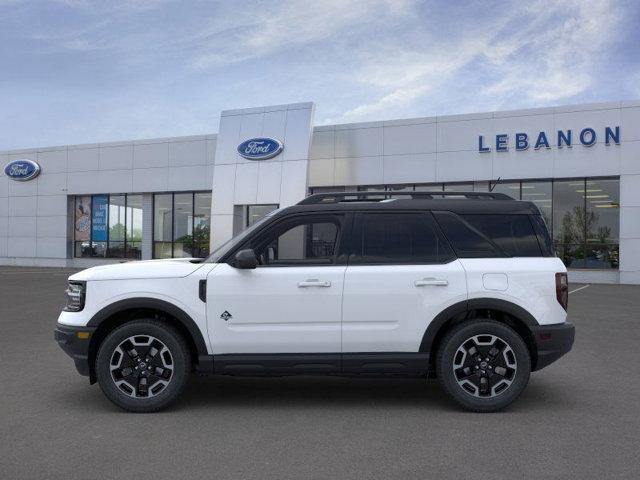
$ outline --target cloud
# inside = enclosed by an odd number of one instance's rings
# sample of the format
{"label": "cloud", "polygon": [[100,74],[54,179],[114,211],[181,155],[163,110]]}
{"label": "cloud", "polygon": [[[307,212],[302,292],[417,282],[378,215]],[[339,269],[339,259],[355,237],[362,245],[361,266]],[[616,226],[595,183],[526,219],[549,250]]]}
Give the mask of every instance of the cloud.
{"label": "cloud", "polygon": [[197,33],[192,41],[198,48],[198,52],[193,59],[193,65],[200,70],[241,62],[271,54],[283,50],[336,38],[343,31],[360,26],[371,26],[380,20],[401,17],[406,13],[414,2],[407,0],[357,0],[346,3],[342,0],[324,0],[320,2],[306,2],[302,8],[299,0],[282,0],[269,9],[248,9],[243,13],[243,9],[236,15],[231,15],[232,23],[216,22]]}
{"label": "cloud", "polygon": [[[507,97],[516,92],[523,92],[534,103],[547,103],[561,101],[582,93],[590,87],[593,81],[594,65],[598,55],[615,37],[615,29],[622,18],[609,1],[598,1],[588,2],[574,1],[564,3],[561,8],[548,2],[538,2],[526,13],[544,12],[536,17],[534,22],[524,26],[517,34],[499,41],[503,46],[508,43],[513,46],[508,54],[497,57],[487,55],[502,77],[484,89],[485,94]],[[566,11],[573,12],[570,16],[562,15]],[[555,17],[561,19],[554,22]]]}
{"label": "cloud", "polygon": [[640,6],[631,0],[622,3],[605,0],[521,1],[453,2],[445,0],[193,0],[187,3],[176,0],[113,0],[108,2],[85,0],[0,0],[0,62],[7,66],[0,79],[0,97],[5,113],[0,119],[2,148],[208,132],[215,131],[217,114],[224,108],[315,100],[318,123],[337,123],[541,106],[563,103],[603,101],[639,97],[637,45],[640,40],[636,25]]}
{"label": "cloud", "polygon": [[514,97],[525,104],[544,105],[568,100],[585,92],[594,83],[595,67],[599,54],[616,39],[622,17],[610,1],[602,0],[586,2],[574,0],[562,2],[539,1],[526,5],[518,3],[502,9],[501,15],[491,18],[474,18],[463,20],[459,30],[445,39],[426,36],[419,47],[407,47],[403,41],[389,42],[383,47],[376,46],[361,56],[364,60],[361,66],[353,75],[372,91],[365,102],[348,109],[339,117],[338,121],[356,121],[368,119],[375,115],[403,114],[407,106],[430,96],[440,97],[453,90],[453,86],[463,84],[477,87],[475,98],[476,105],[466,103],[467,109],[482,109],[488,106],[512,105]]}

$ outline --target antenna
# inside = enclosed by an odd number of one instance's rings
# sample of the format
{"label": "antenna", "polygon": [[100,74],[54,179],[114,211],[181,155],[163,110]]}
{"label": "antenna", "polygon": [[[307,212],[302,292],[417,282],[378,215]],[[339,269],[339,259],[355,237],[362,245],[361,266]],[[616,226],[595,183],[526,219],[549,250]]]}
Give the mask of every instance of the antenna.
{"label": "antenna", "polygon": [[499,176],[495,183],[491,187],[491,182],[488,183],[490,183],[489,192],[493,192],[494,188],[500,183],[501,179]]}

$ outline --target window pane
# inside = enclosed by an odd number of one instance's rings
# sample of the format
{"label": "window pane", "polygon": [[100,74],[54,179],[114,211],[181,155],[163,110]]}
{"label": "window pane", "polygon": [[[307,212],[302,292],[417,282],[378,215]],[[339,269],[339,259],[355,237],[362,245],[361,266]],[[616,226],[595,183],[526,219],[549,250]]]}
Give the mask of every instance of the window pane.
{"label": "window pane", "polygon": [[453,255],[447,244],[443,243],[433,227],[431,218],[424,214],[367,214],[362,216],[362,246],[361,255],[363,263],[395,263],[402,262],[435,263],[444,261]]}
{"label": "window pane", "polygon": [[588,243],[587,245],[585,257],[585,267],[588,269],[615,269],[619,268],[619,244],[596,244]]}
{"label": "window pane", "polygon": [[[358,187],[357,190],[361,192],[371,192],[384,191],[385,187],[382,185],[377,185],[375,186],[370,186]],[[382,199],[386,198],[386,195],[376,195],[372,196],[364,197],[360,197],[358,198],[369,199]]]}
{"label": "window pane", "polygon": [[194,218],[193,251],[193,257],[202,258],[209,256],[210,232],[211,193],[195,193]]}
{"label": "window pane", "polygon": [[189,193],[174,194],[174,257],[188,257],[192,256],[193,213],[193,194]]}
{"label": "window pane", "polygon": [[154,241],[171,241],[172,237],[172,194],[158,194],[154,196]]}
{"label": "window pane", "polygon": [[75,198],[74,217],[74,257],[86,257],[91,256],[90,234],[91,232],[91,196],[79,196]]}
{"label": "window pane", "polygon": [[588,179],[586,182],[587,226],[587,243],[607,244],[619,242],[619,214],[620,210],[619,191],[619,179],[607,180],[592,180]]}
{"label": "window pane", "polygon": [[392,192],[396,191],[403,192],[410,192],[414,190],[414,189],[413,185],[388,185],[385,190]]}
{"label": "window pane", "polygon": [[445,184],[444,187],[444,191],[449,192],[469,192],[473,191],[473,183],[453,183],[449,184]]}
{"label": "window pane", "polygon": [[109,198],[108,220],[109,230],[108,243],[109,241],[106,257],[119,258],[124,257],[125,222],[125,195],[111,195]]}
{"label": "window pane", "polygon": [[449,212],[443,212],[441,213],[434,213],[435,218],[459,257],[464,258],[497,257],[504,257],[504,254],[496,250],[488,240],[480,234],[475,231],[465,222],[459,216]]}
{"label": "window pane", "polygon": [[580,244],[584,242],[585,220],[584,197],[584,180],[571,180],[569,181],[555,181],[553,187],[553,235],[555,243],[566,244]]}
{"label": "window pane", "polygon": [[124,241],[125,233],[125,195],[111,195],[109,198],[109,214],[108,218],[109,232],[109,241]]}
{"label": "window pane", "polygon": [[108,195],[92,195],[91,212],[91,238],[93,243],[100,242],[106,242],[108,238]]}
{"label": "window pane", "polygon": [[277,209],[279,205],[251,205],[247,206],[247,227],[251,226],[261,219],[269,213]]}
{"label": "window pane", "polygon": [[572,244],[574,245],[557,244],[556,247],[557,256],[561,259],[567,268],[580,269],[585,268],[584,251],[584,244]]}
{"label": "window pane", "polygon": [[172,242],[154,242],[154,257],[159,259],[164,258],[172,258]]}
{"label": "window pane", "polygon": [[413,192],[414,190],[413,185],[389,185],[385,188],[389,193],[386,198],[411,198],[404,195],[393,195],[393,192]]}
{"label": "window pane", "polygon": [[496,215],[480,214],[478,215],[463,215],[464,219],[507,253],[512,256],[519,257],[538,257],[542,255],[534,230],[528,215]]}
{"label": "window pane", "polygon": [[89,241],[82,241],[78,242],[74,242],[74,257],[88,257],[92,256],[92,252],[91,245]]}
{"label": "window pane", "polygon": [[312,222],[293,225],[284,232],[280,230],[257,240],[257,245],[253,246],[262,265],[279,264],[331,264],[334,257],[339,228],[337,224],[330,221]]}
{"label": "window pane", "polygon": [[522,182],[522,200],[533,202],[539,209],[546,225],[550,230],[552,224],[551,220],[552,214],[552,184],[549,180],[548,182]]}
{"label": "window pane", "polygon": [[127,258],[141,259],[142,236],[143,222],[143,214],[142,195],[128,195],[126,199],[127,207],[127,219],[126,230],[127,236],[126,240],[127,244],[126,249],[126,254]]}
{"label": "window pane", "polygon": [[107,242],[100,242],[92,241],[92,246],[91,255],[95,257],[106,257],[107,255]]}
{"label": "window pane", "polygon": [[311,193],[313,194],[326,193],[340,193],[345,191],[345,187],[333,187],[329,186],[331,187],[315,187],[311,188]]}
{"label": "window pane", "polygon": [[85,242],[90,240],[91,222],[90,212],[91,212],[91,196],[79,196],[75,198],[75,222],[74,237],[76,241],[81,241]]}
{"label": "window pane", "polygon": [[415,185],[415,191],[443,191],[443,185],[440,183],[436,183],[438,184],[433,184]]}
{"label": "window pane", "polygon": [[496,184],[496,182],[491,182],[492,189],[492,193],[500,193],[505,194],[510,197],[516,200],[520,200],[520,182],[500,182]]}
{"label": "window pane", "polygon": [[530,218],[537,236],[539,244],[542,250],[543,256],[554,256],[553,244],[551,238],[548,227],[548,225],[545,221],[542,215],[531,215]]}

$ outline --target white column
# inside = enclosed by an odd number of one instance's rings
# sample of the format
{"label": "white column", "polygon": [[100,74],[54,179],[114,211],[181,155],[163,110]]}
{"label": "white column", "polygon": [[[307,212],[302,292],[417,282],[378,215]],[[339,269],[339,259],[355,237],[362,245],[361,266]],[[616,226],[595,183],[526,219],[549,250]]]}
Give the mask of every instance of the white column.
{"label": "white column", "polygon": [[[307,190],[309,153],[313,126],[314,103],[304,103],[224,111],[221,116],[216,148],[215,163],[213,178],[211,220],[211,248],[215,249],[234,235],[234,224],[238,225],[239,206],[255,204],[277,204],[282,207],[294,204],[304,198]],[[279,140],[284,146],[283,151],[275,157],[267,160],[255,161],[242,158],[237,151],[238,145],[246,140],[257,137],[266,137]]]}

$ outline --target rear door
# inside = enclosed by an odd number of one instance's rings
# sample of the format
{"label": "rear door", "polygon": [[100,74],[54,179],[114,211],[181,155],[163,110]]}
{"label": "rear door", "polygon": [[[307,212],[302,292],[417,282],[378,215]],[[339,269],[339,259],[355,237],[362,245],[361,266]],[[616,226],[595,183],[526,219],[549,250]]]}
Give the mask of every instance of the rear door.
{"label": "rear door", "polygon": [[418,352],[423,335],[431,320],[444,309],[467,298],[465,271],[441,233],[431,214],[427,212],[377,212],[357,214],[354,226],[352,249],[345,277],[343,307],[342,350],[345,354],[357,352]]}

